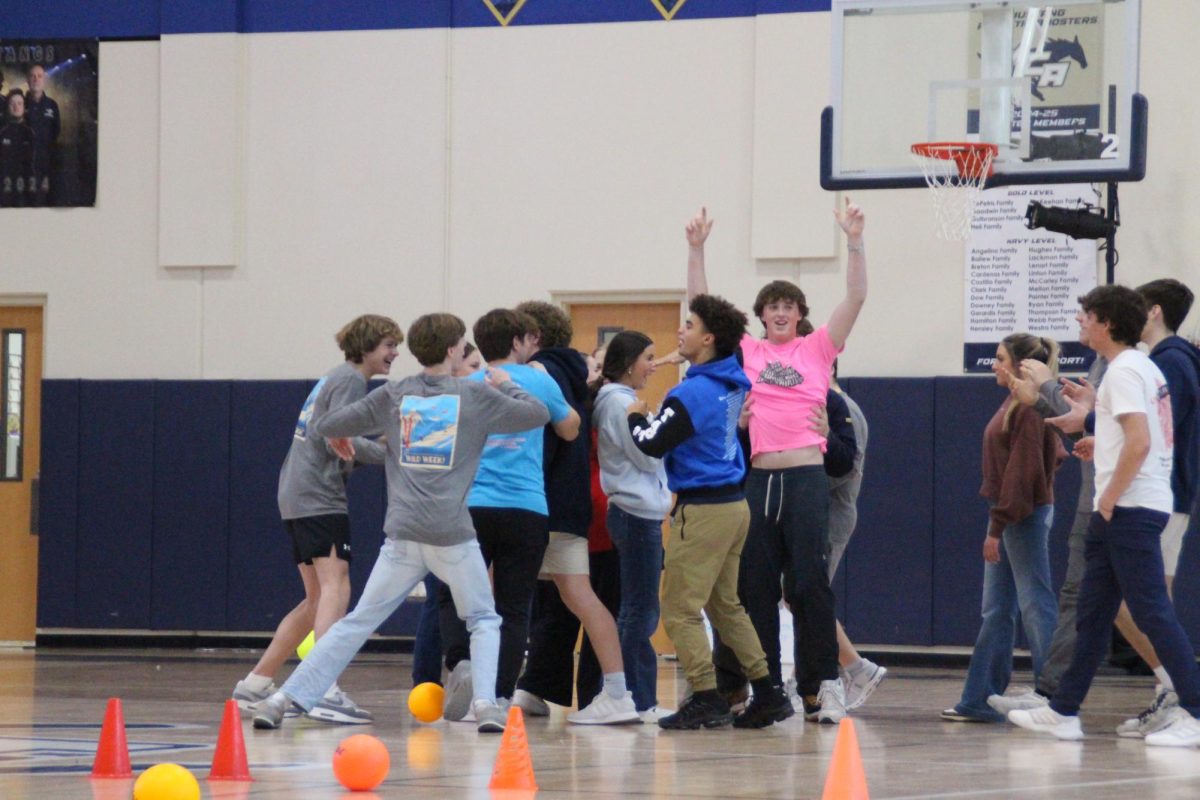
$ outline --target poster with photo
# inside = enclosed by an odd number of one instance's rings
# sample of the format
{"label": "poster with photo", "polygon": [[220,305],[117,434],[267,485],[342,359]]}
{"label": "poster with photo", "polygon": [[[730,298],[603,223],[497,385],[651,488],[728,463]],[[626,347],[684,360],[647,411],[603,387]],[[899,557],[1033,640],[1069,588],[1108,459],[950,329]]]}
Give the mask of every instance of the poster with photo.
{"label": "poster with photo", "polygon": [[27,40],[0,39],[0,93],[4,104],[0,127],[0,207],[70,207],[95,205],[97,170],[98,94],[98,39],[72,40],[61,39]]}

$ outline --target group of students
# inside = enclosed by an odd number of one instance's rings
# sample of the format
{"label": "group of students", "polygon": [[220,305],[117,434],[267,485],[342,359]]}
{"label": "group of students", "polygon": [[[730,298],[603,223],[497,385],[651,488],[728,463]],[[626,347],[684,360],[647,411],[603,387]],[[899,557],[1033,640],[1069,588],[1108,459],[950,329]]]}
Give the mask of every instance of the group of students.
{"label": "group of students", "polygon": [[[307,594],[281,622],[269,648],[232,694],[260,728],[277,728],[290,713],[345,723],[368,723],[372,716],[337,687],[337,678],[367,638],[427,575],[428,607],[439,611],[437,627],[422,625],[426,651],[433,629],[447,670],[445,718],[474,720],[480,732],[501,732],[510,702],[533,715],[549,714],[548,702],[570,706],[575,643],[581,624],[598,664],[596,684],[567,720],[579,724],[655,723],[664,728],[763,727],[795,714],[780,667],[779,600],[789,603],[795,620],[797,701],[810,718],[834,723],[876,687],[887,671],[856,654],[833,617],[829,471],[840,480],[833,496],[842,498],[838,556],[852,530],[866,434],[865,420],[831,386],[834,363],[866,299],[862,211],[849,202],[836,216],[850,243],[847,294],[826,325],[813,331],[799,287],[778,280],[763,288],[754,309],[766,332],[761,340],[746,333],[747,316],[726,301],[706,293],[703,248],[712,224],[703,211],[687,226],[689,315],[678,333],[678,354],[658,361],[649,337],[625,330],[609,342],[591,384],[585,356],[570,348],[570,321],[559,307],[536,301],[486,313],[471,330],[482,368],[469,368],[465,325],[453,314],[422,315],[404,335],[391,319],[368,315],[350,322],[336,338],[347,359],[318,382],[304,405],[280,479],[279,502]],[[385,464],[389,499],[380,554],[355,609],[346,615],[350,551],[345,479],[355,462]],[[591,588],[588,549],[593,458],[607,503],[605,524],[619,557],[621,600],[615,617]],[[659,576],[663,623],[687,675],[689,692],[677,711],[659,707],[656,660],[650,637],[659,623]],[[691,363],[685,378],[654,413],[636,395],[662,361]],[[419,374],[366,392],[368,377],[387,374],[403,341],[423,367]],[[284,684],[276,688],[274,676],[311,627],[317,643]],[[672,530],[663,556],[661,525],[670,512]],[[718,641],[715,663],[703,616]]]}
{"label": "group of students", "polygon": [[[1137,288],[1100,286],[1080,298],[1080,342],[1097,353],[1087,378],[1076,383],[1056,378],[1057,343],[1027,334],[1011,334],[998,347],[993,370],[1008,394],[983,432],[983,495],[991,505],[983,551],[985,563],[981,625],[959,703],[941,713],[944,720],[963,722],[1008,722],[1065,739],[1083,738],[1078,712],[1107,649],[1113,623],[1154,671],[1159,685],[1148,709],[1117,726],[1118,735],[1166,746],[1200,746],[1200,677],[1193,649],[1171,606],[1172,584],[1200,481],[1200,349],[1176,333],[1192,307],[1194,293],[1176,279],[1160,279]],[[1054,472],[1066,456],[1062,436],[1073,438],[1072,452],[1083,464],[1077,514],[1068,539],[1068,565],[1056,607],[1051,581],[1047,541],[1053,515]],[[1031,650],[1036,687],[1007,695],[1018,612]]]}

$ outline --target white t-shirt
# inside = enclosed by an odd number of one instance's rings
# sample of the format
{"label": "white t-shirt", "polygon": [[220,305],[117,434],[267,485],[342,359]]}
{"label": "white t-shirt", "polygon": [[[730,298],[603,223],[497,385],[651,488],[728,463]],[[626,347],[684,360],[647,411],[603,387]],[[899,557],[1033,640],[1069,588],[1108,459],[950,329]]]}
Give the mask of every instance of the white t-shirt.
{"label": "white t-shirt", "polygon": [[1150,449],[1133,481],[1115,504],[1124,507],[1142,507],[1169,513],[1173,510],[1173,497],[1170,482],[1173,463],[1173,437],[1170,395],[1166,380],[1159,368],[1144,354],[1134,348],[1124,351],[1111,362],[1098,391],[1096,408],[1094,461],[1096,470],[1095,499],[1094,509],[1098,509],[1099,501],[1114,473],[1125,438],[1118,416],[1131,413],[1146,414],[1150,435]]}

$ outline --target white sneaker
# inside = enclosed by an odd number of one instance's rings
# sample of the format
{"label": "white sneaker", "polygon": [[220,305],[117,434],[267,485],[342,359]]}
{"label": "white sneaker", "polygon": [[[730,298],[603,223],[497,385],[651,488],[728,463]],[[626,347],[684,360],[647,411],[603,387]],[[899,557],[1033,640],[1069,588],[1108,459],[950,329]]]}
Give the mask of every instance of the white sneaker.
{"label": "white sneaker", "polygon": [[1171,709],[1178,707],[1179,701],[1177,694],[1170,690],[1162,690],[1157,693],[1153,703],[1137,716],[1126,720],[1116,728],[1118,736],[1126,738],[1143,738],[1147,735],[1163,729],[1172,721]]}
{"label": "white sneaker", "polygon": [[1186,747],[1200,746],[1200,722],[1193,717],[1183,708],[1176,706],[1167,711],[1168,722],[1160,729],[1145,736],[1145,744],[1155,746]]}
{"label": "white sneaker", "polygon": [[987,699],[988,705],[994,710],[1001,714],[1006,715],[1013,710],[1028,710],[1048,705],[1049,699],[1029,688],[1017,692],[1004,695],[990,695]]}
{"label": "white sneaker", "polygon": [[852,675],[847,671],[843,671],[843,676],[845,707],[848,710],[857,708],[863,705],[887,674],[887,669],[872,662],[866,658],[862,658],[862,667]]}
{"label": "white sneaker", "polygon": [[606,691],[601,691],[599,695],[585,708],[567,716],[567,721],[576,724],[591,724],[596,725],[621,724],[641,721],[630,692],[626,691],[620,699],[614,699]]}
{"label": "white sneaker", "polygon": [[838,724],[846,715],[847,711],[842,682],[836,679],[821,681],[817,701],[820,707],[816,714],[816,720],[821,723],[828,724]]}
{"label": "white sneaker", "polygon": [[803,715],[804,711],[804,707],[803,700],[798,693],[798,687],[796,679],[793,677],[787,680],[784,687],[784,692],[791,702],[795,711]]}
{"label": "white sneaker", "polygon": [[448,677],[445,687],[443,717],[449,721],[462,721],[471,709],[471,702],[474,695],[471,670],[471,661],[464,659],[456,664]]}
{"label": "white sneaker", "polygon": [[1064,716],[1053,710],[1050,706],[1046,705],[1031,709],[1020,709],[1012,711],[1008,714],[1009,721],[1021,727],[1038,732],[1048,733],[1062,740],[1080,740],[1084,738],[1078,716]]}
{"label": "white sneaker", "polygon": [[639,717],[644,724],[649,724],[656,725],[660,719],[674,713],[672,709],[666,709],[659,706],[654,706],[637,713]]}
{"label": "white sneaker", "polygon": [[516,689],[512,700],[512,704],[521,708],[525,715],[542,717],[550,715],[550,709],[548,704],[541,698],[525,690],[520,689]]}

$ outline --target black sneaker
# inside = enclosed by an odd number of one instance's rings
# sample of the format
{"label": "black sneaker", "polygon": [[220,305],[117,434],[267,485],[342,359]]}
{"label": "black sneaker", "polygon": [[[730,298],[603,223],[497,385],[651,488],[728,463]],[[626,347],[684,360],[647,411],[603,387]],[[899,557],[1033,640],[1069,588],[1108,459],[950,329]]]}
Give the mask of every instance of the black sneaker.
{"label": "black sneaker", "polygon": [[794,715],[795,711],[790,700],[779,687],[772,687],[771,691],[753,695],[745,710],[733,720],[733,726],[737,728],[761,728],[766,727],[776,722],[780,722]]}
{"label": "black sneaker", "polygon": [[675,730],[695,730],[701,728],[717,728],[730,724],[734,719],[728,705],[719,697],[715,700],[699,699],[694,695],[685,700],[676,713],[658,719],[659,728]]}

